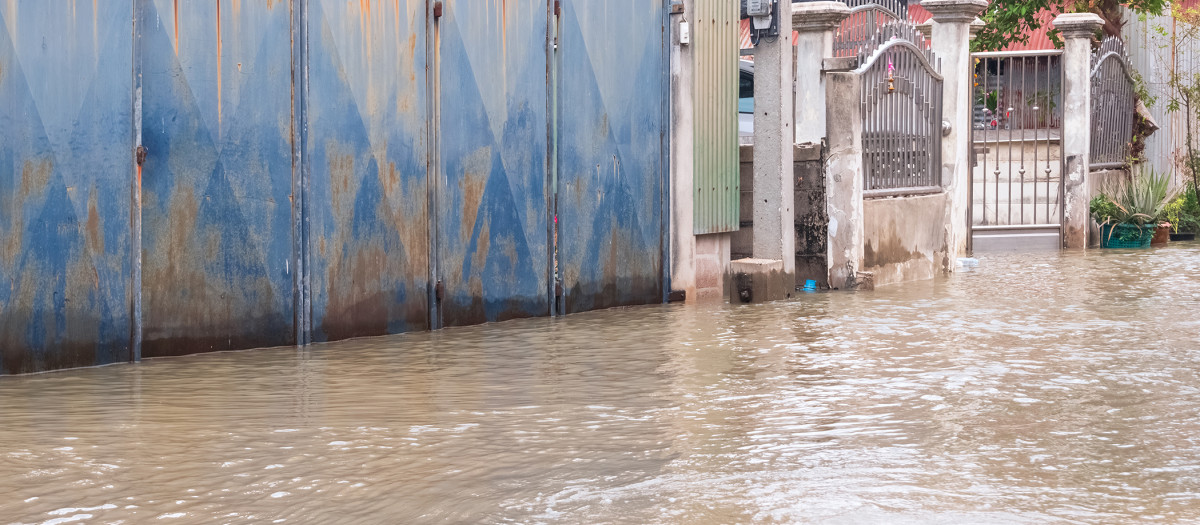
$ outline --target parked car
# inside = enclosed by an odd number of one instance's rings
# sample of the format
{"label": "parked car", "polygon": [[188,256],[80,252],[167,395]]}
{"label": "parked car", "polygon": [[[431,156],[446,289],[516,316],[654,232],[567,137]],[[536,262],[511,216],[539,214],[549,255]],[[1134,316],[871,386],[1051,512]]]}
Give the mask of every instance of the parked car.
{"label": "parked car", "polygon": [[738,125],[739,137],[753,137],[754,87],[754,73],[753,62],[745,60],[739,60],[739,88],[738,111]]}

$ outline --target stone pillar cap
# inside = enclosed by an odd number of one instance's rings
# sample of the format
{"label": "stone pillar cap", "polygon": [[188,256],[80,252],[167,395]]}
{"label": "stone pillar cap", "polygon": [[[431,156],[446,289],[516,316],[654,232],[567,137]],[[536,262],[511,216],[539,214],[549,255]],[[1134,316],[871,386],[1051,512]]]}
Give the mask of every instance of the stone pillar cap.
{"label": "stone pillar cap", "polygon": [[971,22],[988,7],[988,0],[921,0],[920,6],[930,12],[934,21],[939,23],[960,22],[964,23]]}
{"label": "stone pillar cap", "polygon": [[1053,21],[1054,28],[1059,30],[1065,38],[1083,38],[1090,37],[1103,26],[1103,19],[1099,16],[1093,13],[1065,13],[1057,16]]}
{"label": "stone pillar cap", "polygon": [[850,15],[851,10],[845,3],[834,1],[820,1],[816,2],[801,2],[792,4],[792,24],[794,29],[800,32],[807,32],[830,31],[836,29],[842,21]]}
{"label": "stone pillar cap", "polygon": [[932,21],[930,20],[915,26],[916,30],[922,34],[926,39],[926,40],[930,40],[932,36]]}

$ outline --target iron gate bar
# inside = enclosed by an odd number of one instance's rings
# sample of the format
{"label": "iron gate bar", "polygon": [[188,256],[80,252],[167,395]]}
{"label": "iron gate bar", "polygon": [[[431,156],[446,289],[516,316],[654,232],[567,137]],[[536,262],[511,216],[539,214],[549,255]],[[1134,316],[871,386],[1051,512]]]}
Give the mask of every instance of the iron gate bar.
{"label": "iron gate bar", "polygon": [[[974,75],[972,137],[973,150],[977,156],[970,185],[971,206],[967,214],[974,232],[1023,231],[1057,229],[1059,247],[1063,238],[1059,225],[1063,218],[1063,161],[1061,153],[1054,159],[1054,150],[1061,147],[1061,105],[1057,99],[1061,94],[1061,50],[1047,52],[988,52],[973,54]],[[1057,192],[1053,190],[1055,161],[1058,166]],[[973,237],[968,247],[976,249]],[[1043,162],[1042,147],[1048,151]],[[1057,217],[1050,219],[1056,209]],[[1060,81],[1053,81],[1056,73]],[[989,233],[991,239],[1000,238]],[[1059,224],[1049,224],[1055,219]]]}
{"label": "iron gate bar", "polygon": [[1127,57],[1124,44],[1118,37],[1110,36],[1105,39],[1092,58],[1090,71],[1092,87],[1092,133],[1090,157],[1092,170],[1124,167],[1130,152],[1136,109],[1136,99],[1133,73]]}
{"label": "iron gate bar", "polygon": [[926,47],[922,36],[909,23],[893,23],[881,28],[871,40],[873,45],[868,56],[860,55],[860,66],[855,70],[863,79],[860,107],[864,117],[863,137],[864,195],[874,197],[902,188],[920,191],[941,185],[940,161],[942,78],[935,65],[936,59]]}

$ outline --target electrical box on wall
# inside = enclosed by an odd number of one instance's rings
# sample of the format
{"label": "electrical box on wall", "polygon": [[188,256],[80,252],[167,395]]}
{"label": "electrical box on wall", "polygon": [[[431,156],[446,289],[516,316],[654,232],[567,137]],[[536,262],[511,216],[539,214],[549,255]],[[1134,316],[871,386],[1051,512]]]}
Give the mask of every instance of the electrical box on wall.
{"label": "electrical box on wall", "polygon": [[752,41],[756,46],[761,38],[773,39],[779,37],[778,0],[741,0],[742,19],[751,19],[750,30]]}

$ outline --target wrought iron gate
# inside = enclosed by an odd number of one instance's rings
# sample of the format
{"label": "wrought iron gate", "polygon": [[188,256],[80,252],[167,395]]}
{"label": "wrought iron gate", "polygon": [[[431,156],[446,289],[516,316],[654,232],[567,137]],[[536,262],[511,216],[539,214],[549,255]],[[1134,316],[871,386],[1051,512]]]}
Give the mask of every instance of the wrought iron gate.
{"label": "wrought iron gate", "polygon": [[867,197],[942,191],[941,167],[943,78],[938,71],[940,65],[921,34],[908,22],[894,22],[881,28],[859,51],[861,65],[858,69],[862,79],[861,105],[863,118],[862,137],[864,188]]}
{"label": "wrought iron gate", "polygon": [[1091,72],[1092,92],[1092,124],[1090,162],[1090,170],[1122,168],[1127,165],[1131,151],[1137,105],[1133,70],[1126,56],[1125,46],[1119,38],[1110,36],[1104,40],[1093,56]]}
{"label": "wrought iron gate", "polygon": [[972,234],[969,248],[974,251],[1045,249],[1061,249],[1063,216],[1062,101],[1062,76],[1061,51],[1033,52],[989,52],[974,54],[972,141],[974,159],[970,189],[971,196],[970,221]]}

